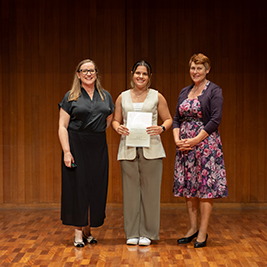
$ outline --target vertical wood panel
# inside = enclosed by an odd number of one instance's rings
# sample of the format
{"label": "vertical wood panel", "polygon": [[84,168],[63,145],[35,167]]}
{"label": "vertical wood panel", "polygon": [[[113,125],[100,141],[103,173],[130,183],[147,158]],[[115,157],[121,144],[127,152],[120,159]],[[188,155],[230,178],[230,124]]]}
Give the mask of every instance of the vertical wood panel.
{"label": "vertical wood panel", "polygon": [[[266,38],[260,35],[262,25],[266,22],[258,6],[251,7],[247,4],[240,7],[235,1],[219,2],[202,1],[193,5],[187,1],[168,1],[168,5],[159,1],[155,1],[148,11],[147,7],[140,0],[131,5],[128,1],[129,8],[127,15],[127,21],[129,36],[127,40],[128,57],[137,59],[144,58],[151,63],[153,71],[153,86],[165,95],[169,104],[172,114],[174,114],[177,97],[182,88],[191,83],[187,64],[190,57],[193,53],[203,52],[212,59],[212,69],[208,78],[222,87],[224,98],[224,109],[222,123],[220,128],[224,151],[229,189],[229,197],[217,202],[264,202],[266,198],[262,192],[266,189],[261,189],[259,185],[267,184],[260,178],[256,178],[260,162],[266,158],[266,151],[260,147],[258,140],[254,141],[254,147],[250,147],[254,136],[263,136],[266,132],[266,127],[261,127],[261,133],[255,133],[252,129],[256,129],[260,121],[255,119],[255,112],[251,111],[262,106],[262,98],[258,98],[258,88],[267,86],[265,82],[259,83],[260,75],[256,75],[259,71],[257,62],[262,54],[267,56],[262,45],[266,45]],[[164,172],[162,186],[162,202],[174,202],[181,201],[171,197],[171,172],[173,168],[174,152],[171,132],[167,132],[162,138],[168,156],[164,161]],[[146,34],[139,28],[148,24],[149,28]],[[142,19],[135,23],[131,20],[139,14]],[[262,176],[266,176],[266,170],[261,169]],[[260,64],[262,68],[266,73],[266,66]],[[149,54],[143,47],[149,47]],[[177,49],[171,48],[174,43]],[[142,4],[142,9],[137,8]],[[176,80],[181,81],[178,85]],[[263,140],[263,145],[267,142]]]}
{"label": "vertical wood panel", "polygon": [[[30,1],[14,0],[8,1],[2,0],[1,5],[1,101],[1,156],[0,203],[47,203],[60,201],[61,182],[60,165],[61,151],[57,135],[58,123],[58,109],[57,105],[71,86],[76,65],[85,58],[90,58],[97,62],[104,87],[113,94],[118,94],[120,89],[124,87],[125,83],[124,69],[125,65],[125,27],[124,23],[125,15],[124,1],[118,1],[114,4],[107,1],[87,1],[86,5],[79,5],[74,1],[65,1],[63,5],[56,1]],[[111,185],[109,195],[109,201],[121,202],[121,193],[120,178],[115,176],[113,182],[111,174]],[[113,140],[113,132],[110,128],[107,134],[109,143]],[[116,172],[117,161],[111,163],[111,173],[114,167]],[[114,198],[112,187],[115,188]],[[115,143],[117,150],[117,139]]]}
{"label": "vertical wood panel", "polygon": [[[224,99],[223,118],[219,129],[222,138],[229,190],[229,197],[218,202],[250,203],[267,201],[266,138],[267,130],[265,101],[267,83],[266,76],[267,38],[265,32],[266,18],[262,2],[256,1],[254,6],[242,2],[242,9],[237,1],[207,1],[197,2],[169,0],[164,2],[157,0],[152,2],[137,0],[133,2],[128,0],[110,1],[88,1],[84,4],[69,0],[62,5],[59,1],[9,0],[0,0],[0,53],[0,84],[1,88],[0,99],[1,106],[0,117],[0,203],[55,203],[60,202],[61,181],[60,166],[61,151],[57,135],[58,121],[58,104],[71,86],[76,65],[85,58],[91,58],[97,63],[102,79],[102,84],[112,95],[114,102],[119,94],[129,87],[131,66],[138,60],[145,59],[152,65],[152,87],[158,89],[167,99],[171,114],[174,115],[177,100],[180,90],[191,83],[188,70],[188,60],[193,53],[202,52],[208,55],[212,62],[212,68],[208,78],[222,87]],[[107,129],[110,163],[110,175],[108,197],[108,202],[122,203],[120,165],[116,158],[120,137],[111,129]],[[162,202],[183,202],[183,198],[173,198],[172,193],[172,185],[175,150],[171,129],[161,136],[168,157],[164,161],[164,169],[161,198]]]}

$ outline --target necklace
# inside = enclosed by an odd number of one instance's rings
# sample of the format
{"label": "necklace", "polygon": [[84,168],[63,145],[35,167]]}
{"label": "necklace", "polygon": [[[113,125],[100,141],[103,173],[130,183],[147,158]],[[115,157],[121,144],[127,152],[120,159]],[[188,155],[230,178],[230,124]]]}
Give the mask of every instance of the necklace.
{"label": "necklace", "polygon": [[140,97],[145,94],[148,90],[147,88],[143,93],[142,93],[139,95],[136,94],[132,88],[133,95],[134,94],[138,101]]}
{"label": "necklace", "polygon": [[206,84],[206,79],[205,82],[200,85],[197,87],[196,88],[195,84],[191,90],[191,94],[194,94],[198,91],[202,91]]}
{"label": "necklace", "polygon": [[191,93],[194,94],[202,87],[199,87],[195,89],[194,90],[195,85],[191,90]]}

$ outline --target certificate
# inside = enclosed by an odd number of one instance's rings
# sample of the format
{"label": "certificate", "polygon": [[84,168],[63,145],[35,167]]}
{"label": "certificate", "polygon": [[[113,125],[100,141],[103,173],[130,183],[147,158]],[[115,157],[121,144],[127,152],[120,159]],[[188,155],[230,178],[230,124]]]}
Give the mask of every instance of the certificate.
{"label": "certificate", "polygon": [[152,125],[152,113],[148,112],[128,112],[127,117],[127,127],[129,130],[129,134],[126,138],[126,146],[137,147],[149,147],[150,145],[150,135],[146,133],[146,128]]}

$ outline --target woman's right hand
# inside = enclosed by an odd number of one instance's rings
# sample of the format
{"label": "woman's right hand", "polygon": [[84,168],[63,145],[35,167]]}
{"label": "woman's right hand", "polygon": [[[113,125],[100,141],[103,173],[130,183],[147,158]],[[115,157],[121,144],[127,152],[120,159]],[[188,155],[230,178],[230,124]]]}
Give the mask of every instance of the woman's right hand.
{"label": "woman's right hand", "polygon": [[72,152],[65,152],[64,155],[64,162],[66,166],[67,167],[71,168],[71,164],[74,163],[74,159],[71,153]]}
{"label": "woman's right hand", "polygon": [[186,144],[186,140],[179,140],[175,142],[175,143],[178,148],[178,150],[182,152],[185,151],[191,150],[191,148],[189,144],[187,142]]}
{"label": "woman's right hand", "polygon": [[126,136],[129,135],[129,129],[123,125],[121,123],[116,129],[116,131],[118,134]]}

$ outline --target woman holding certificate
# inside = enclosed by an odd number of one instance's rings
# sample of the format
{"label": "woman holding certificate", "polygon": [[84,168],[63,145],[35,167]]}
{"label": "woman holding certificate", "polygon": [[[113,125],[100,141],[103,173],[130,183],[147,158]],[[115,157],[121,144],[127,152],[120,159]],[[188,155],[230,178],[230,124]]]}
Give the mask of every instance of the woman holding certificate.
{"label": "woman holding certificate", "polygon": [[[131,89],[122,92],[116,101],[115,107],[114,118],[112,124],[114,129],[121,137],[118,154],[118,159],[121,163],[121,169],[123,192],[124,225],[125,233],[127,240],[126,245],[138,245],[146,246],[150,245],[151,240],[159,240],[160,212],[160,194],[162,171],[163,164],[161,159],[166,156],[161,141],[160,135],[172,126],[172,120],[166,100],[159,92],[153,89],[149,88],[152,74],[150,65],[144,60],[135,63],[131,72]],[[157,125],[158,113],[163,122],[162,125]]]}

